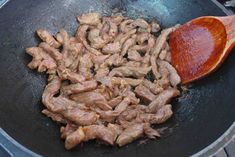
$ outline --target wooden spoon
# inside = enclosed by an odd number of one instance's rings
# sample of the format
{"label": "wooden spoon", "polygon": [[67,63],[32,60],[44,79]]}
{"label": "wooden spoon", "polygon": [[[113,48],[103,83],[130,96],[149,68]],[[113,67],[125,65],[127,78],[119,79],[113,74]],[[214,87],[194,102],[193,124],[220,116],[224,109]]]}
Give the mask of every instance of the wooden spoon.
{"label": "wooden spoon", "polygon": [[181,26],[175,31],[171,34],[170,39],[170,44],[172,55],[172,63],[180,75],[182,80],[182,84],[186,84],[203,77],[211,73],[217,69],[220,66],[231,51],[235,44],[235,16],[220,17],[206,16],[204,17],[197,18]]}

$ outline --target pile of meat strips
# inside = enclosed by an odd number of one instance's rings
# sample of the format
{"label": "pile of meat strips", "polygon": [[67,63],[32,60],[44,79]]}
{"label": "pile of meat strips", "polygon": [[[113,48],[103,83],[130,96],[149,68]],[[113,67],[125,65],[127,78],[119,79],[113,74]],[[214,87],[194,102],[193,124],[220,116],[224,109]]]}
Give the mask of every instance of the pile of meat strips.
{"label": "pile of meat strips", "polygon": [[[65,139],[65,145],[66,149],[70,149],[83,142],[96,139],[110,145],[114,145],[123,146],[143,136],[153,139],[160,136],[157,130],[152,128],[152,124],[161,124],[168,120],[173,114],[170,100],[180,94],[177,86],[181,80],[173,66],[170,64],[171,60],[170,48],[167,42],[169,34],[176,29],[176,26],[159,32],[161,27],[155,22],[149,23],[142,19],[130,19],[119,14],[115,14],[109,17],[102,17],[97,13],[88,13],[78,17],[79,24],[75,37],[71,37],[63,28],[54,36],[44,29],[37,30],[37,34],[43,42],[36,47],[31,47],[26,49],[27,53],[32,56],[32,61],[28,64],[28,68],[35,69],[39,72],[47,72],[48,76],[48,83],[42,95],[42,101],[46,108],[41,112],[62,125],[60,130],[62,139]],[[152,34],[161,34],[157,37]]]}

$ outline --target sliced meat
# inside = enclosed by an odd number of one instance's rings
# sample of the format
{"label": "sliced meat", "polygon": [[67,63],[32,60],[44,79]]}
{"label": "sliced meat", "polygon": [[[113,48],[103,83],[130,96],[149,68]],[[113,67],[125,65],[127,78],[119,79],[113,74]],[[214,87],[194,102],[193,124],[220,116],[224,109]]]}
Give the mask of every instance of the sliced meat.
{"label": "sliced meat", "polygon": [[108,39],[107,41],[103,39],[100,35],[100,30],[96,28],[95,28],[91,30],[90,31],[88,34],[88,40],[89,40],[92,47],[98,49],[103,48],[109,41]]}
{"label": "sliced meat", "polygon": [[116,54],[120,52],[121,52],[121,44],[118,42],[113,42],[115,43],[110,43],[104,46],[102,50],[103,53],[106,54]]}
{"label": "sliced meat", "polygon": [[166,29],[162,31],[160,36],[159,36],[155,46],[153,49],[151,59],[150,58],[153,74],[155,75],[156,79],[159,79],[161,75],[159,74],[157,65],[156,60],[158,58],[159,54],[161,51],[164,45],[167,40],[168,37],[170,33],[174,31],[179,26],[174,26],[176,27],[173,27]]}
{"label": "sliced meat", "polygon": [[125,55],[130,47],[136,44],[136,36],[137,35],[133,36],[125,41],[122,48],[121,55],[124,56],[125,56]]}
{"label": "sliced meat", "polygon": [[65,147],[68,151],[69,150],[76,146],[82,142],[84,141],[85,137],[85,135],[82,127],[79,127],[78,129],[66,136],[65,143]]}
{"label": "sliced meat", "polygon": [[160,137],[160,136],[159,132],[151,127],[149,123],[145,123],[144,126],[144,132],[146,136],[147,134],[147,137],[151,139],[155,139],[156,137]]}
{"label": "sliced meat", "polygon": [[78,29],[76,33],[76,38],[79,42],[83,43],[83,44],[88,51],[96,55],[101,55],[102,53],[98,50],[94,48],[89,45],[87,40],[86,37],[89,29],[89,25],[81,25]]}
{"label": "sliced meat", "polygon": [[120,125],[116,124],[108,123],[107,127],[113,132],[114,136],[114,142],[118,136],[122,133],[123,129]]}
{"label": "sliced meat", "polygon": [[128,51],[128,59],[130,59],[130,60],[139,62],[143,60],[143,58],[138,51],[135,50],[130,48]]}
{"label": "sliced meat", "polygon": [[90,92],[87,92],[71,95],[71,99],[76,101],[82,103],[86,104],[87,106],[96,105],[102,109],[105,110],[109,110],[113,109],[109,106],[107,101],[103,95],[97,92],[92,91],[88,91]]}
{"label": "sliced meat", "polygon": [[143,101],[148,103],[153,101],[156,97],[156,95],[155,95],[146,87],[142,85],[140,85],[136,87],[134,91],[138,97],[140,97]]}
{"label": "sliced meat", "polygon": [[62,45],[57,41],[55,39],[47,30],[43,29],[39,29],[36,31],[38,36],[39,36],[41,40],[45,42],[51,46],[55,48],[58,48]]}
{"label": "sliced meat", "polygon": [[127,97],[125,98],[117,105],[113,111],[100,111],[100,113],[99,113],[101,118],[109,122],[113,121],[115,117],[116,118],[118,116],[127,109],[128,105],[130,105],[131,101],[130,98]]}
{"label": "sliced meat", "polygon": [[70,109],[70,108],[67,109],[60,113],[64,116],[64,117],[78,125],[88,125],[95,124],[99,117],[95,112],[82,110],[78,107],[74,107]]}
{"label": "sliced meat", "polygon": [[121,67],[115,68],[110,72],[109,76],[114,76],[127,77],[131,77],[140,78],[145,76],[151,69],[151,67],[144,68],[138,67],[128,67],[125,66]]}
{"label": "sliced meat", "polygon": [[73,84],[68,85],[63,87],[63,92],[68,95],[71,94],[73,94],[80,93],[92,90],[97,88],[97,81],[93,80],[89,81],[86,81],[81,83]]}
{"label": "sliced meat", "polygon": [[33,57],[32,61],[28,64],[28,67],[32,69],[36,69],[36,67],[38,72],[42,72],[47,71],[45,70],[51,71],[55,70],[57,66],[57,64],[54,59],[41,48],[37,47],[31,47],[26,49],[26,52]]}
{"label": "sliced meat", "polygon": [[113,145],[114,143],[115,138],[115,134],[112,131],[112,130],[107,127],[106,127],[103,125],[89,125],[91,126],[87,126],[83,127],[83,130],[85,134],[85,141],[91,140],[93,139],[97,139],[107,143],[108,144]]}
{"label": "sliced meat", "polygon": [[171,89],[167,89],[160,93],[148,106],[148,108],[149,112],[154,113],[160,108],[165,105],[174,97],[178,96],[180,94],[179,90],[178,90],[174,88],[169,88]]}
{"label": "sliced meat", "polygon": [[58,93],[60,89],[61,85],[61,80],[60,78],[55,76],[48,84],[45,88],[42,96],[42,102],[45,106],[46,107],[51,111],[55,110],[54,109],[54,105],[51,101],[54,95]]}
{"label": "sliced meat", "polygon": [[93,25],[97,25],[102,22],[100,21],[101,17],[98,13],[85,13],[87,14],[82,14],[82,15],[77,17],[78,20],[80,24]]}
{"label": "sliced meat", "polygon": [[61,62],[63,57],[61,53],[56,49],[52,47],[48,44],[44,42],[43,42],[39,44],[39,47],[43,49],[45,51],[56,61],[57,61],[57,64],[61,64],[59,63]]}
{"label": "sliced meat", "polygon": [[165,61],[159,60],[157,60],[157,64],[159,64],[161,66],[165,67],[169,72],[170,77],[169,75],[170,81],[172,86],[175,87],[181,82],[181,79],[176,70],[171,64]]}
{"label": "sliced meat", "polygon": [[46,115],[46,116],[51,118],[53,121],[64,124],[67,124],[68,122],[61,114],[55,113],[52,112],[46,109],[42,110],[42,113]]}
{"label": "sliced meat", "polygon": [[120,102],[121,104],[122,99],[123,100],[122,96],[117,96],[119,97],[116,97],[112,99],[109,101],[108,100],[108,105],[112,107],[113,108],[115,108]]}
{"label": "sliced meat", "polygon": [[79,69],[80,74],[82,75],[87,79],[91,79],[93,76],[92,72],[91,74],[91,69],[93,66],[92,58],[90,54],[86,54],[84,55],[80,58]]}
{"label": "sliced meat", "polygon": [[152,83],[152,82],[146,79],[144,79],[143,84],[143,85],[149,89],[153,94],[158,94],[164,90],[160,85],[156,83]]}
{"label": "sliced meat", "polygon": [[107,67],[102,67],[104,68],[99,68],[96,72],[96,73],[95,77],[97,81],[100,79],[104,78],[105,77],[109,74],[109,68]]}
{"label": "sliced meat", "polygon": [[61,138],[64,139],[70,134],[76,131],[78,127],[78,126],[75,125],[71,123],[68,123],[68,125],[67,123],[65,127],[63,126],[60,128]]}
{"label": "sliced meat", "polygon": [[123,131],[119,136],[117,139],[116,143],[120,146],[124,146],[125,145],[132,142],[133,141],[141,137],[142,135],[143,137],[144,131],[144,124],[137,124],[130,126]]}
{"label": "sliced meat", "polygon": [[172,115],[173,114],[171,105],[165,105],[161,107],[160,107],[158,111],[156,113],[152,114],[144,113],[140,115],[140,118],[142,122],[153,124],[159,124],[163,123],[171,117]]}

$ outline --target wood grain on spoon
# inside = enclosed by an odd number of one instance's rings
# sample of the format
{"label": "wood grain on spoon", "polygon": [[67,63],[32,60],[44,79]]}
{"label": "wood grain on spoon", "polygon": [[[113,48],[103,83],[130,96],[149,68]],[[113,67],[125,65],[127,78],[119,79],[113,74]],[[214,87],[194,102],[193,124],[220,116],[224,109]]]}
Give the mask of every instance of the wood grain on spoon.
{"label": "wood grain on spoon", "polygon": [[171,34],[170,39],[170,43],[172,55],[172,63],[180,75],[182,80],[182,84],[186,84],[203,77],[209,74],[218,68],[222,64],[224,60],[235,45],[235,16],[219,17],[207,16],[195,19],[183,25]]}

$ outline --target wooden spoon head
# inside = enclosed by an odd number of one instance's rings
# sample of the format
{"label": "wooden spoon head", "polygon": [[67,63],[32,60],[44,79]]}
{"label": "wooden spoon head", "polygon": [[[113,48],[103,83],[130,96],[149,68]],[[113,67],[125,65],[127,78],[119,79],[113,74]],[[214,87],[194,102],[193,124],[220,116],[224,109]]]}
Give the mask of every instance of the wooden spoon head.
{"label": "wooden spoon head", "polygon": [[172,55],[172,63],[178,72],[181,77],[183,85],[203,77],[214,71],[221,63],[221,59],[227,40],[227,36],[225,28],[221,21],[213,17],[204,17],[202,18],[198,18],[187,23],[178,28],[175,32],[172,33],[170,39],[170,43]]}

